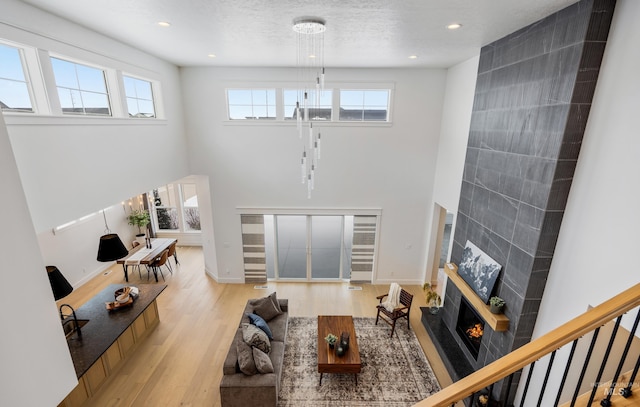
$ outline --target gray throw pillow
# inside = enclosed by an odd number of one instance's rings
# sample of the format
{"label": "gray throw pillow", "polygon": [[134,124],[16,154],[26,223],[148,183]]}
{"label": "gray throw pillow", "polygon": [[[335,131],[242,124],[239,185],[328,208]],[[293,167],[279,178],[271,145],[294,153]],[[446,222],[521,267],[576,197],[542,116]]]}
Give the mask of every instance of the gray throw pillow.
{"label": "gray throw pillow", "polygon": [[236,347],[238,358],[238,364],[241,372],[247,375],[255,375],[258,371],[254,361],[253,352],[253,348],[247,344],[243,341],[236,341]]}
{"label": "gray throw pillow", "polygon": [[269,353],[271,349],[270,342],[265,332],[256,326],[251,324],[244,323],[242,324],[243,334],[243,339],[245,343],[252,347],[258,348],[265,353]]}
{"label": "gray throw pillow", "polygon": [[253,312],[261,317],[266,321],[268,321],[283,313],[274,304],[273,300],[269,297],[263,297],[265,298],[255,299],[250,301],[250,303],[253,308]]}
{"label": "gray throw pillow", "polygon": [[281,308],[276,295],[276,292],[274,292],[267,297],[270,298],[276,309],[277,309],[279,313],[283,313],[283,311]]}
{"label": "gray throw pillow", "polygon": [[253,358],[255,362],[255,365],[259,373],[263,374],[268,373],[274,373],[274,368],[272,362],[268,355],[257,348],[252,348],[253,352]]}

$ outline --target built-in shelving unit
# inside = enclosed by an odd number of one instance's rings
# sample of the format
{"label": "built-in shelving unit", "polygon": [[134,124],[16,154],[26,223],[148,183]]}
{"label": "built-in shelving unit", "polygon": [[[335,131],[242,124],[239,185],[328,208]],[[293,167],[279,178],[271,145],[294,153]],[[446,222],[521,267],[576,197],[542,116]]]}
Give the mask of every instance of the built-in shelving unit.
{"label": "built-in shelving unit", "polygon": [[458,273],[458,267],[453,263],[446,263],[444,269],[444,270],[452,283],[460,290],[462,294],[475,309],[476,311],[494,331],[506,331],[509,327],[509,318],[503,314],[497,314],[491,313],[489,305],[485,304],[479,296],[474,291],[463,279]]}

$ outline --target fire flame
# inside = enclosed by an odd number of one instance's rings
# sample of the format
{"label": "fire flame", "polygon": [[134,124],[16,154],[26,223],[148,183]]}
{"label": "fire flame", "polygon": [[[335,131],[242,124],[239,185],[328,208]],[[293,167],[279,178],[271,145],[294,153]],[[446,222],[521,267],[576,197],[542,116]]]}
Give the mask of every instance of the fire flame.
{"label": "fire flame", "polygon": [[482,324],[478,323],[477,322],[474,326],[466,330],[466,333],[472,338],[481,338],[483,335],[483,328]]}

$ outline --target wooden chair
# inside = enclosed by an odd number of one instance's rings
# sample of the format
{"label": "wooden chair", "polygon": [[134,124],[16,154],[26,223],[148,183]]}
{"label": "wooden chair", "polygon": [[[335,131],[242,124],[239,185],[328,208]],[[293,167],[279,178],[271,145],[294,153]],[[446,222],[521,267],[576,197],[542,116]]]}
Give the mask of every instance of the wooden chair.
{"label": "wooden chair", "polygon": [[[139,274],[140,279],[141,277],[140,264],[135,264],[131,266],[133,271],[133,269],[137,269]],[[135,248],[141,244],[139,242],[134,240],[132,243],[132,248]]]}
{"label": "wooden chair", "polygon": [[391,334],[392,338],[395,330],[396,320],[406,317],[408,329],[410,329],[410,310],[413,298],[413,295],[403,289],[401,289],[399,301],[399,305],[391,313],[382,305],[383,299],[389,294],[386,294],[376,297],[379,301],[379,305],[377,305],[377,309],[376,326],[379,319],[381,319],[392,327]]}
{"label": "wooden chair", "polygon": [[[172,255],[173,256],[176,266],[180,264],[177,258],[176,248],[177,244],[177,241],[175,242],[169,246],[168,251],[168,255],[169,259]],[[167,263],[169,269],[172,270],[172,268],[170,260],[168,260]]]}
{"label": "wooden chair", "polygon": [[[164,265],[172,274],[171,268],[170,270],[166,264],[168,259],[168,249],[165,249],[161,254],[161,255],[156,258],[148,267],[153,271],[156,281],[158,281],[157,274],[159,270],[164,282],[165,280],[161,267]],[[148,280],[149,278],[149,269],[148,271]]]}

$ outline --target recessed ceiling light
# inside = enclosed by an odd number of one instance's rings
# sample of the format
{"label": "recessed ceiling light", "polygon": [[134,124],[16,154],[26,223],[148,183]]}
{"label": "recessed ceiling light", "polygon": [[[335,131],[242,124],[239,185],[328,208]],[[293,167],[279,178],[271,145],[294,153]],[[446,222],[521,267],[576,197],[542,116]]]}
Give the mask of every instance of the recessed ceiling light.
{"label": "recessed ceiling light", "polygon": [[412,59],[416,59],[419,57],[416,55],[411,55],[407,58]]}
{"label": "recessed ceiling light", "polygon": [[165,21],[161,21],[157,23],[158,25],[164,27],[168,27],[172,25],[168,22]]}
{"label": "recessed ceiling light", "polygon": [[208,54],[207,56],[210,58],[214,58],[217,56],[214,54]]}
{"label": "recessed ceiling light", "polygon": [[454,30],[459,28],[463,26],[462,25],[458,23],[453,23],[448,25],[447,24],[447,28],[451,30]]}

